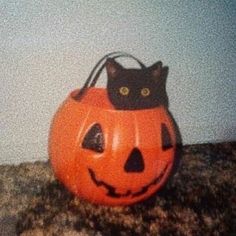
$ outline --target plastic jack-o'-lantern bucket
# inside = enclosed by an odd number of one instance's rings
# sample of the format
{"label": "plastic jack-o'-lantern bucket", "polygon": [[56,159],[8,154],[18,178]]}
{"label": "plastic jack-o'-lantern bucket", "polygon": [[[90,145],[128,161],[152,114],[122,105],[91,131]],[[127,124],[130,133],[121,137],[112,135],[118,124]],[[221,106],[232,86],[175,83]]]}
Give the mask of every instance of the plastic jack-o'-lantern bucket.
{"label": "plastic jack-o'-lantern bucket", "polygon": [[[147,198],[157,191],[166,181],[171,171],[173,166],[176,143],[176,139],[173,123],[166,108],[162,105],[149,109],[119,110],[115,109],[108,97],[106,89],[100,88],[88,87],[88,82],[82,89],[73,91],[66,99],[55,114],[51,127],[49,139],[49,150],[50,160],[56,177],[71,191],[78,196],[94,203],[108,205],[127,205],[132,204]],[[102,70],[102,66],[97,73],[94,82],[98,77]],[[128,54],[123,54],[123,56],[131,56]],[[91,80],[91,74],[88,80]]]}

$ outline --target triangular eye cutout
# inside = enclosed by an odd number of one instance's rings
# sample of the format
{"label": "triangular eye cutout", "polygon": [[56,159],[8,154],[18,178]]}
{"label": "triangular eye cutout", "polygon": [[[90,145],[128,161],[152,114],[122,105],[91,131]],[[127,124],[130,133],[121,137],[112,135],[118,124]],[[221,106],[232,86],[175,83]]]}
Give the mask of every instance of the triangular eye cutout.
{"label": "triangular eye cutout", "polygon": [[92,150],[96,152],[102,153],[104,150],[104,138],[101,126],[99,125],[101,124],[94,124],[87,133],[84,138],[83,143],[82,141],[82,146],[83,148]]}
{"label": "triangular eye cutout", "polygon": [[161,132],[162,144],[162,148],[164,151],[173,147],[171,140],[170,134],[168,130],[168,129],[165,124],[162,124],[161,127]]}

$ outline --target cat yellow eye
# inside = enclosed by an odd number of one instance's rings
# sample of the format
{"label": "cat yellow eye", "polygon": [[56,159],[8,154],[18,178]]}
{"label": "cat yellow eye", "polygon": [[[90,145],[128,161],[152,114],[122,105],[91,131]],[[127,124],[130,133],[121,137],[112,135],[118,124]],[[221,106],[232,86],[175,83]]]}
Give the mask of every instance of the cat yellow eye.
{"label": "cat yellow eye", "polygon": [[149,96],[150,94],[150,90],[148,88],[145,88],[141,89],[141,95],[145,97]]}
{"label": "cat yellow eye", "polygon": [[120,87],[119,91],[121,95],[126,96],[129,94],[129,88],[127,87]]}

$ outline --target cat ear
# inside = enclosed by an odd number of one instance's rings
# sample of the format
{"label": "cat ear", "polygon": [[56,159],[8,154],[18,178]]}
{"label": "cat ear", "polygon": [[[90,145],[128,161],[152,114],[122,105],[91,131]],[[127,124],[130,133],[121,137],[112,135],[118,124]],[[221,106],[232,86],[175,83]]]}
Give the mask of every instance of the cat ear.
{"label": "cat ear", "polygon": [[170,69],[166,66],[162,68],[161,77],[162,80],[165,81],[166,81],[168,74],[169,70]]}
{"label": "cat ear", "polygon": [[119,71],[123,69],[123,67],[113,59],[112,58],[108,58],[105,64],[106,65],[107,75],[108,73],[108,78],[114,78],[118,75]]}
{"label": "cat ear", "polygon": [[163,62],[159,61],[157,62],[150,67],[149,68],[150,71],[152,76],[155,80],[158,80],[160,78],[162,70],[162,63]]}
{"label": "cat ear", "polygon": [[162,63],[163,62],[159,61],[157,62],[150,67],[149,68],[149,69],[154,80],[157,82],[161,80],[161,81],[165,81],[167,77],[168,73],[168,67],[162,67]]}

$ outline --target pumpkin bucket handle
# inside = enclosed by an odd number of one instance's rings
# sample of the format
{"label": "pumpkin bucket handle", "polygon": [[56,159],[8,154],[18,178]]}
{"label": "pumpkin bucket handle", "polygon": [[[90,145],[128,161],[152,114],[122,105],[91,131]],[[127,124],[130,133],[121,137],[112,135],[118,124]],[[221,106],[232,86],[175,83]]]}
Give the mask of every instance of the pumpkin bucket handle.
{"label": "pumpkin bucket handle", "polygon": [[[106,60],[102,65],[101,67],[100,65],[104,60],[110,58],[115,59],[121,57],[127,57],[131,58],[137,62],[140,66],[143,69],[147,67],[138,59],[132,55],[124,52],[113,52],[108,54],[107,54],[99,60],[92,70],[88,77],[83,86],[80,90],[74,97],[74,99],[78,101],[81,100],[87,89],[88,89],[95,86],[101,73],[105,67],[106,63]],[[94,74],[97,69],[99,70],[97,72],[94,76]],[[100,66],[100,68],[98,67]]]}

